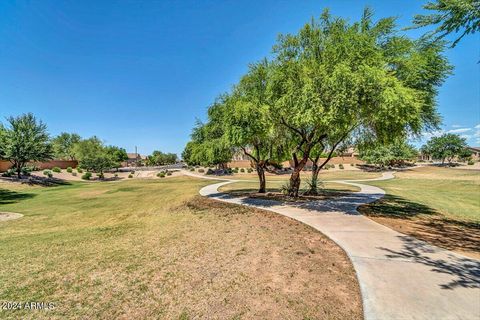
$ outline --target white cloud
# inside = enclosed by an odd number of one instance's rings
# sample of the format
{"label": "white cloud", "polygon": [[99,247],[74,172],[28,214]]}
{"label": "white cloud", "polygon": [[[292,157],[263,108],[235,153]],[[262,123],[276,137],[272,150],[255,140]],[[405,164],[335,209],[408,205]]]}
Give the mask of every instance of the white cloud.
{"label": "white cloud", "polygon": [[472,130],[472,128],[458,128],[460,129],[456,129],[448,130],[447,133],[464,133]]}
{"label": "white cloud", "polygon": [[429,139],[433,137],[441,136],[444,132],[443,130],[435,130],[437,131],[427,132],[423,132],[421,136],[422,136],[423,139]]}
{"label": "white cloud", "polygon": [[478,146],[480,143],[480,124],[479,124],[475,126],[475,131],[473,135],[474,139],[475,137],[475,142]]}
{"label": "white cloud", "polygon": [[458,128],[465,127],[463,125],[453,124],[452,127],[454,128]]}

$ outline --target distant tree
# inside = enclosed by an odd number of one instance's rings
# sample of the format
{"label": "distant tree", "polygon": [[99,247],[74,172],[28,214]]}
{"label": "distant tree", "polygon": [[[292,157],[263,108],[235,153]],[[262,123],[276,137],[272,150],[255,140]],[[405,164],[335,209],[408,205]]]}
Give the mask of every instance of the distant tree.
{"label": "distant tree", "polygon": [[189,141],[186,145],[181,155],[182,159],[185,163],[190,166],[199,165],[199,163],[196,163],[193,158],[193,154],[195,146],[196,146],[194,141]]}
{"label": "distant tree", "polygon": [[119,164],[115,160],[115,156],[111,153],[112,149],[105,147],[100,139],[95,136],[87,139],[83,139],[74,146],[74,153],[79,162],[80,167],[89,171],[93,171],[102,174],[107,170],[115,167]]}
{"label": "distant tree", "polygon": [[383,167],[386,166],[393,166],[402,165],[409,161],[413,161],[418,157],[418,152],[413,146],[408,144],[404,140],[400,140],[388,145],[377,144],[361,147],[360,158],[368,163],[378,165]]}
{"label": "distant tree", "polygon": [[472,158],[473,152],[467,148],[464,148],[459,152],[458,157],[460,161],[467,162],[471,160],[472,160]]}
{"label": "distant tree", "polygon": [[118,168],[122,165],[120,164],[128,159],[128,155],[125,149],[115,146],[107,146],[105,149],[106,153],[111,156],[112,159],[114,163],[114,169],[115,167],[118,171]]}
{"label": "distant tree", "polygon": [[147,165],[152,166],[167,165],[176,163],[177,159],[177,155],[173,153],[164,153],[160,151],[156,150],[151,155],[147,157]]}
{"label": "distant tree", "polygon": [[455,157],[461,155],[467,146],[465,138],[461,138],[458,134],[447,133],[437,137],[432,137],[422,148],[422,153],[430,156],[434,159],[441,160],[443,165],[446,159],[450,164]]}
{"label": "distant tree", "polygon": [[4,159],[9,160],[13,165],[19,178],[21,178],[21,171],[29,161],[44,161],[53,158],[53,151],[46,125],[32,114],[28,113],[15,117],[11,117],[7,118],[8,125],[1,130],[0,137],[0,153]]}
{"label": "distant tree", "polygon": [[55,158],[59,159],[68,160],[75,160],[75,155],[73,151],[74,149],[74,145],[79,142],[81,138],[78,134],[72,133],[72,134],[64,132],[52,139],[54,154]]}
{"label": "distant tree", "polygon": [[480,1],[476,0],[438,0],[434,1],[431,1],[422,7],[428,10],[433,11],[433,13],[424,15],[422,14],[415,16],[413,22],[415,26],[411,28],[418,28],[428,26],[435,26],[434,30],[426,34],[426,38],[433,37],[435,41],[441,39],[448,35],[453,33],[460,34],[453,42],[451,47],[455,47],[458,43],[465,35],[472,34],[480,30]]}

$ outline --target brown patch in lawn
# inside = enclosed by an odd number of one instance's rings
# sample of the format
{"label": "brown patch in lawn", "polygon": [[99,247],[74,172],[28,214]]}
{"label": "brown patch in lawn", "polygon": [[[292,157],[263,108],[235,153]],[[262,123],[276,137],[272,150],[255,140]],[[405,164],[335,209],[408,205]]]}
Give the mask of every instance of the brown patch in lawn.
{"label": "brown patch in lawn", "polygon": [[411,202],[399,197],[389,195],[373,203],[361,206],[358,210],[373,220],[379,223],[387,226],[399,232],[412,236],[442,248],[448,249],[473,258],[480,259],[480,224],[472,222],[451,219],[447,218],[439,212],[433,209],[421,204]]}
{"label": "brown patch in lawn", "polygon": [[195,233],[184,246],[191,247],[190,259],[179,262],[181,267],[170,270],[162,270],[159,280],[164,279],[169,272],[175,272],[176,294],[162,297],[168,306],[167,319],[182,310],[191,317],[215,319],[281,319],[307,318],[342,319],[362,319],[362,308],[359,288],[352,265],[342,250],[325,236],[309,227],[291,219],[266,211],[228,204],[201,197],[197,197],[185,204],[198,218],[197,227],[208,221],[217,221],[209,232]]}

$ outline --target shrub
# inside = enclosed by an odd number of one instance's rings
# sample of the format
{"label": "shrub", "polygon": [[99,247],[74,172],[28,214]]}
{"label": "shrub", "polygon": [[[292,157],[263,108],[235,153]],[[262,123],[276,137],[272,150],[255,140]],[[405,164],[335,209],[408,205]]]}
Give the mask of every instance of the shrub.
{"label": "shrub", "polygon": [[83,169],[79,168],[77,168],[77,172],[79,173],[83,173]]}
{"label": "shrub", "polygon": [[246,171],[244,170],[246,169],[242,168],[241,167],[240,172],[244,173]]}
{"label": "shrub", "polygon": [[215,171],[210,168],[209,168],[206,173],[206,175],[211,175],[215,174]]}
{"label": "shrub", "polygon": [[190,168],[190,171],[193,171],[191,172],[195,171],[195,168]]}
{"label": "shrub", "polygon": [[69,173],[72,173],[73,170],[72,167],[67,167],[66,171]]}
{"label": "shrub", "polygon": [[104,177],[104,174],[102,173],[96,173],[96,176],[100,178],[101,179],[105,178]]}
{"label": "shrub", "polygon": [[198,170],[199,173],[203,173],[206,171],[202,168],[201,168],[199,169]]}
{"label": "shrub", "polygon": [[252,168],[248,168],[247,171],[248,173],[252,173],[253,171],[253,169]]}
{"label": "shrub", "polygon": [[163,172],[159,172],[157,175],[157,177],[162,178],[166,177],[165,176],[165,173]]}
{"label": "shrub", "polygon": [[134,173],[135,175],[135,171],[133,170],[129,173],[133,175]]}
{"label": "shrub", "polygon": [[23,167],[21,170],[21,174],[27,176],[29,176],[32,171],[34,170],[34,168],[29,166],[25,166],[27,167]]}
{"label": "shrub", "polygon": [[474,161],[473,160],[469,160],[467,164],[470,165],[474,165]]}
{"label": "shrub", "polygon": [[331,168],[335,168],[335,165],[333,164],[331,164]]}
{"label": "shrub", "polygon": [[58,167],[54,167],[53,166],[52,171],[56,173],[61,173],[62,170]]}
{"label": "shrub", "polygon": [[134,175],[130,174],[129,173],[128,178],[133,178],[133,176]]}
{"label": "shrub", "polygon": [[240,169],[237,167],[235,167],[235,170],[238,171]]}
{"label": "shrub", "polygon": [[167,171],[166,174],[167,176],[171,176],[173,174],[169,171]]}
{"label": "shrub", "polygon": [[4,177],[10,177],[14,175],[15,175],[15,170],[13,169],[9,169],[1,175]]}
{"label": "shrub", "polygon": [[53,175],[52,172],[49,170],[44,170],[43,173],[44,175],[49,177],[50,179]]}
{"label": "shrub", "polygon": [[351,163],[350,166],[354,167],[356,165],[353,163]]}
{"label": "shrub", "polygon": [[114,176],[116,179],[118,177],[118,173],[115,173]]}
{"label": "shrub", "polygon": [[86,180],[90,180],[90,179],[92,175],[90,172],[87,172],[81,176],[81,179]]}
{"label": "shrub", "polygon": [[75,172],[70,173],[73,175],[71,176],[77,176],[77,173]]}
{"label": "shrub", "polygon": [[343,164],[339,164],[339,169],[344,169],[344,168]]}

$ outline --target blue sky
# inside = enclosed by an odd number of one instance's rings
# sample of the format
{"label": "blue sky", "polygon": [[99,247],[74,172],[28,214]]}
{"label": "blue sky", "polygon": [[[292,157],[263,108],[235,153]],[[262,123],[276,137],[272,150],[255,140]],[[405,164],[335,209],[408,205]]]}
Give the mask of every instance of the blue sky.
{"label": "blue sky", "polygon": [[[421,12],[422,1],[84,1],[0,1],[0,120],[10,115],[32,112],[47,123],[50,134],[55,135],[63,131],[76,132],[85,137],[97,135],[107,143],[123,147],[132,152],[136,144],[141,153],[149,153],[155,149],[181,154],[196,118],[204,119],[206,109],[218,94],[228,90],[245,73],[248,63],[256,61],[269,54],[278,34],[295,32],[313,16],[317,16],[328,6],[334,14],[357,20],[366,4],[375,9],[376,17],[397,16],[400,27],[409,25],[414,14]],[[456,71],[442,87],[438,99],[440,112],[444,120],[442,131],[454,131],[466,136],[470,145],[480,145],[480,59],[480,35],[468,37],[455,48],[446,52]],[[425,30],[408,32],[412,36],[418,36]]]}

